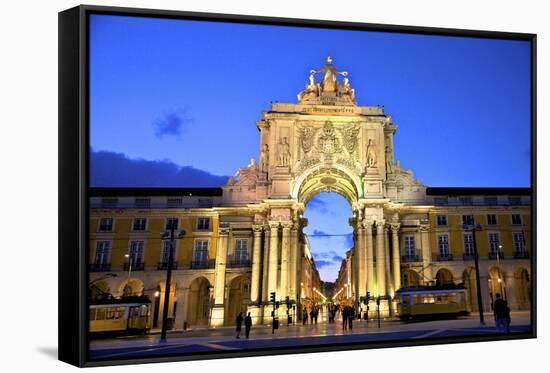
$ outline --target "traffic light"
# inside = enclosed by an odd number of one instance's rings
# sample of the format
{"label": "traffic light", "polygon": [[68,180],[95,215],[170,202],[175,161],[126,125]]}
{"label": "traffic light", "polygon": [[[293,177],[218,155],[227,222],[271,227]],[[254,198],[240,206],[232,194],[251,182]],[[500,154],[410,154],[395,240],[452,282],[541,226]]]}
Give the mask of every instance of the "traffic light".
{"label": "traffic light", "polygon": [[276,301],[276,294],[275,292],[271,292],[270,295],[270,302],[275,303]]}
{"label": "traffic light", "polygon": [[376,303],[379,307],[380,303],[380,297],[377,297],[376,299]]}
{"label": "traffic light", "polygon": [[289,296],[287,296],[285,298],[285,302],[288,310],[289,307],[290,309],[290,301]]}
{"label": "traffic light", "polygon": [[370,299],[370,291],[367,291],[367,292],[366,298],[367,304]]}
{"label": "traffic light", "polygon": [[278,309],[280,305],[280,303],[281,302],[277,301],[275,303],[275,308]]}

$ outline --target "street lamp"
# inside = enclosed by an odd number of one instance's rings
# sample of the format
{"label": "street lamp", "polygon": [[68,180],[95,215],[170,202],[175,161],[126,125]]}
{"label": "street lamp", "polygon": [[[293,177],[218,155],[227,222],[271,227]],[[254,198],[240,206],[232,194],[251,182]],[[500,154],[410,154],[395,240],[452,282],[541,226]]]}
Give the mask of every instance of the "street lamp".
{"label": "street lamp", "polygon": [[476,231],[481,230],[481,225],[475,223],[473,220],[471,225],[464,224],[462,228],[466,231],[472,231],[472,240],[474,252],[474,258],[476,278],[477,301],[478,303],[480,324],[485,326],[483,311],[482,297],[481,290],[480,278],[479,269],[479,260],[477,247],[476,240]]}
{"label": "street lamp", "polygon": [[132,256],[128,253],[123,256],[127,259],[128,259],[129,266],[128,269],[128,273],[127,284],[129,290],[130,288],[130,282],[132,266]]}
{"label": "street lamp", "polygon": [[176,228],[172,226],[169,230],[163,232],[161,236],[162,240],[169,242],[168,249],[168,258],[164,301],[162,321],[162,325],[160,342],[166,342],[166,337],[168,326],[168,313],[171,283],[172,268],[174,260],[174,254],[175,240],[183,238],[186,234],[185,230],[181,230],[176,233]]}

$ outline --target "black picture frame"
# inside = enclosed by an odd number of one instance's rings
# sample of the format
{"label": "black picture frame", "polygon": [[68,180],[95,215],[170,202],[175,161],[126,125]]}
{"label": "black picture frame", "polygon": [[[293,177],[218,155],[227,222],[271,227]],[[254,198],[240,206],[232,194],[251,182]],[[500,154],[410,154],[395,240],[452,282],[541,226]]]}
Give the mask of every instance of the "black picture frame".
{"label": "black picture frame", "polygon": [[531,333],[507,335],[483,335],[475,337],[449,337],[424,340],[393,341],[376,343],[362,343],[343,345],[330,345],[272,349],[268,351],[245,351],[104,360],[96,361],[90,360],[88,353],[87,316],[88,269],[87,262],[89,247],[89,155],[88,54],[89,14],[102,14],[210,21],[323,28],[453,36],[529,41],[531,46],[531,208],[532,225],[531,236],[532,247],[536,248],[537,217],[536,212],[537,191],[536,174],[537,65],[536,34],[392,25],[237,15],[82,5],[59,13],[59,236],[59,335],[59,360],[81,367],[207,359],[318,352],[456,343],[536,338],[537,322],[537,274],[537,251],[533,248],[531,266],[532,274]]}

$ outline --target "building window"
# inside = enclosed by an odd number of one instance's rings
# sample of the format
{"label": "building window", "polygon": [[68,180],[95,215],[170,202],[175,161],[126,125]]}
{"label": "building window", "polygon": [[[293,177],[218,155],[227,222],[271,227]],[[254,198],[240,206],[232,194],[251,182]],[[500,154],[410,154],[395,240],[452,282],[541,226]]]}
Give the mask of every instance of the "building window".
{"label": "building window", "polygon": [[113,208],[117,206],[118,202],[118,198],[102,198],[101,201],[101,206],[105,208]]}
{"label": "building window", "polygon": [[488,205],[497,205],[498,203],[498,198],[495,196],[485,196],[484,199],[485,204]]}
{"label": "building window", "polygon": [[135,201],[135,206],[138,208],[150,208],[151,204],[151,202],[150,198],[136,198]]}
{"label": "building window", "polygon": [[201,208],[208,208],[213,207],[213,199],[211,198],[199,198],[198,201],[198,206]]}
{"label": "building window", "polygon": [[492,214],[488,214],[490,215],[487,215],[487,224],[490,225],[497,225],[497,219],[496,215]]}
{"label": "building window", "polygon": [[246,239],[237,239],[235,243],[235,253],[234,258],[236,263],[242,264],[245,263],[248,259],[248,250],[247,246],[248,240]]}
{"label": "building window", "polygon": [[178,218],[168,218],[166,219],[165,230],[169,231],[172,230],[177,230],[178,228]]}
{"label": "building window", "polygon": [[435,197],[434,200],[434,204],[437,205],[441,206],[448,205],[448,198],[446,197]]}
{"label": "building window", "polygon": [[472,199],[472,197],[459,197],[459,201],[461,205],[471,205],[473,204]]}
{"label": "building window", "polygon": [[412,236],[404,236],[404,251],[405,257],[409,258],[414,257],[415,253],[415,241],[414,236],[410,235]]}
{"label": "building window", "polygon": [[474,216],[472,215],[463,215],[462,218],[462,224],[465,225],[473,225],[474,223]]}
{"label": "building window", "polygon": [[465,259],[469,258],[473,258],[475,254],[474,252],[473,235],[474,234],[464,234],[464,253]]}
{"label": "building window", "polygon": [[[164,240],[162,246],[160,261],[162,265],[167,266],[169,261],[170,250],[172,250],[172,244],[171,240]],[[176,256],[174,251],[173,253],[172,251],[172,260],[174,261]],[[174,245],[175,247],[175,242]]]}
{"label": "building window", "polygon": [[448,235],[439,235],[438,238],[438,247],[440,259],[446,259],[450,258],[449,244]]}
{"label": "building window", "polygon": [[132,229],[134,231],[145,231],[146,229],[146,218],[134,218]]}
{"label": "building window", "polygon": [[96,249],[94,259],[94,264],[97,265],[106,265],[110,263],[111,242],[109,241],[98,241],[96,245]]}
{"label": "building window", "polygon": [[113,229],[113,218],[101,218],[99,224],[99,231],[102,232],[111,232]]}
{"label": "building window", "polygon": [[515,225],[521,225],[522,223],[522,219],[521,215],[517,214],[512,214],[512,224]]}
{"label": "building window", "polygon": [[500,238],[498,233],[489,233],[489,256],[493,258],[497,258],[495,257],[500,254]]}
{"label": "building window", "polygon": [[209,231],[210,229],[210,218],[206,217],[202,217],[197,219],[197,230],[200,231]]}
{"label": "building window", "polygon": [[510,205],[521,205],[521,197],[509,197],[508,200]]}
{"label": "building window", "polygon": [[144,241],[131,241],[130,243],[129,254],[129,260],[134,268],[139,266],[143,262],[144,256]]}
{"label": "building window", "polygon": [[525,240],[524,233],[522,232],[514,232],[513,235],[514,253],[517,254],[522,254],[526,252],[525,247]]}
{"label": "building window", "polygon": [[167,201],[167,207],[170,208],[175,208],[182,207],[183,205],[183,198],[168,198]]}
{"label": "building window", "polygon": [[445,215],[437,215],[437,226],[447,226],[447,216]]}
{"label": "building window", "polygon": [[208,240],[196,240],[195,242],[195,246],[193,256],[193,261],[195,265],[203,266],[207,265],[208,261]]}

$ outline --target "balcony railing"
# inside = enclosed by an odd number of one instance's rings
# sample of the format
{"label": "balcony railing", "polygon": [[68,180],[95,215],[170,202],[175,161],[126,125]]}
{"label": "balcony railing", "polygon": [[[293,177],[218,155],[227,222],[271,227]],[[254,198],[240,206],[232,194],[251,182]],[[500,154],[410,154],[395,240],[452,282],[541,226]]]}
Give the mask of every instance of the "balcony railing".
{"label": "balcony railing", "polygon": [[250,267],[251,265],[251,261],[247,259],[230,259],[227,264],[227,267],[232,268],[237,268]]}
{"label": "balcony railing", "polygon": [[515,259],[529,259],[529,252],[527,251],[517,251],[513,253]]}
{"label": "balcony railing", "polygon": [[504,259],[504,253],[502,252],[489,252],[488,255],[488,259],[490,259],[494,260],[498,258],[499,259]]}
{"label": "balcony railing", "polygon": [[207,260],[191,261],[190,268],[193,269],[210,269],[215,267],[215,260],[211,259],[212,260]]}
{"label": "balcony railing", "polygon": [[413,253],[411,252],[401,256],[401,262],[405,263],[418,262],[422,261],[421,255],[419,250],[415,250],[415,252]]}
{"label": "balcony railing", "polygon": [[[167,261],[163,261],[158,263],[157,268],[159,270],[167,270],[168,268],[168,263]],[[174,261],[172,264],[172,269],[177,269],[178,265],[177,261]]]}
{"label": "balcony railing", "polygon": [[131,267],[130,269],[130,264],[131,263],[128,262],[124,263],[124,271],[129,271],[127,270],[136,271],[143,271],[144,269],[144,264],[145,263],[141,262],[132,263]]}
{"label": "balcony railing", "polygon": [[452,261],[453,259],[453,257],[451,253],[445,253],[443,254],[441,253],[437,255],[435,261]]}
{"label": "balcony railing", "polygon": [[93,263],[91,264],[90,265],[90,271],[93,272],[101,272],[110,271],[111,268],[111,264],[109,263]]}
{"label": "balcony railing", "polygon": [[475,258],[475,257],[474,253],[464,253],[463,256],[463,260],[474,260]]}

